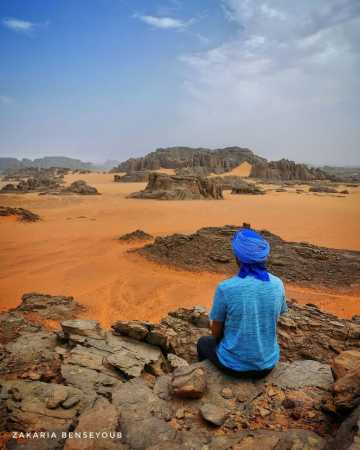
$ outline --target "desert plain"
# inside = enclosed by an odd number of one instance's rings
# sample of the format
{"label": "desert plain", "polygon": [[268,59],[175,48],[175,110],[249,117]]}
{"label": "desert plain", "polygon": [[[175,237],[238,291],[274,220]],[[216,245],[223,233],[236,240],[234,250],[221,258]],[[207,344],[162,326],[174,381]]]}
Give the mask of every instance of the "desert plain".
{"label": "desert plain", "polygon": [[[172,309],[197,305],[210,306],[216,284],[227,276],[204,272],[195,273],[160,265],[128,250],[143,244],[119,242],[119,236],[140,229],[156,237],[176,233],[192,233],[201,227],[248,223],[257,229],[266,229],[289,241],[305,242],[337,249],[360,250],[360,187],[349,187],[350,194],[345,196],[308,193],[309,186],[303,186],[304,193],[297,194],[295,188],[289,187],[286,192],[278,192],[267,184],[267,194],[258,196],[244,195],[231,195],[229,191],[224,192],[224,200],[167,201],[128,199],[126,195],[144,188],[147,183],[114,183],[112,173],[66,174],[66,185],[80,178],[97,188],[101,196],[61,196],[30,194],[7,194],[1,196],[1,205],[26,208],[40,215],[42,220],[34,223],[22,223],[14,217],[0,217],[0,311],[16,307],[25,291],[72,296],[87,308],[82,317],[98,319],[105,328],[116,320],[136,319],[157,321]],[[301,303],[314,303],[325,311],[347,318],[360,313],[360,280],[355,280],[350,286],[332,289],[286,282],[287,297]],[[236,175],[246,176],[246,165],[237,169]]]}

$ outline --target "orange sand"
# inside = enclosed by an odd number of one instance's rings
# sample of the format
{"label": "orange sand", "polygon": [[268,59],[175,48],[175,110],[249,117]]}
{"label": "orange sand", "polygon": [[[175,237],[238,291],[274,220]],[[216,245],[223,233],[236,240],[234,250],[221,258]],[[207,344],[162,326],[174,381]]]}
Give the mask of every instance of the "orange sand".
{"label": "orange sand", "polygon": [[[154,235],[170,234],[175,232],[190,233],[203,226],[250,223],[257,228],[266,228],[288,240],[306,241],[325,246],[360,250],[360,189],[354,187],[350,196],[341,198],[332,196],[317,196],[307,193],[298,195],[293,190],[285,193],[272,192],[264,196],[232,196],[225,192],[225,201],[189,201],[175,202],[126,199],[127,194],[143,188],[145,183],[113,183],[111,174],[92,173],[80,176],[104,194],[100,196],[88,197],[74,196],[2,195],[0,201],[1,205],[27,208],[41,216],[43,221],[31,224],[5,220],[0,221],[0,309],[16,307],[23,293],[34,291],[52,294],[71,295],[90,308],[85,317],[97,318],[106,326],[118,319],[140,319],[157,320],[175,307],[201,304],[209,307],[215,286],[224,276],[205,273],[195,274],[154,264],[135,254],[126,253],[130,245],[121,243],[116,239],[120,235],[140,228]],[[304,303],[309,302],[316,303],[323,308],[344,317],[360,314],[359,288],[355,286],[347,292],[328,292],[288,285],[288,296]],[[79,179],[79,175],[67,176],[67,183]]]}

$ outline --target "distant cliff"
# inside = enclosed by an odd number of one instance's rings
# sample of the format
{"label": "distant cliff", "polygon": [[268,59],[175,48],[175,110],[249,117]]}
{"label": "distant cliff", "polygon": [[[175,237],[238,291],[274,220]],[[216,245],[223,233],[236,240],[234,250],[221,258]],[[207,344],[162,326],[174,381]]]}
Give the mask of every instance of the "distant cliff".
{"label": "distant cliff", "polygon": [[229,147],[211,150],[207,148],[171,147],[169,148],[160,148],[150,153],[143,157],[135,158],[131,158],[121,163],[111,171],[130,172],[144,170],[157,170],[161,168],[166,168],[173,169],[189,167],[206,167],[210,172],[221,173],[230,171],[244,161],[255,164],[267,161],[256,155],[250,150],[246,148],[236,147]]}
{"label": "distant cliff", "polygon": [[327,179],[331,177],[322,170],[317,168],[311,168],[304,164],[298,164],[293,161],[282,159],[278,161],[269,161],[271,162],[263,161],[259,162],[252,166],[250,177],[273,180],[298,180],[307,181],[323,179]]}
{"label": "distant cliff", "polygon": [[0,171],[4,171],[8,169],[16,169],[28,167],[46,168],[55,167],[60,167],[64,168],[75,169],[94,170],[95,166],[91,163],[87,162],[84,162],[80,160],[62,156],[51,156],[47,157],[39,158],[33,160],[29,159],[25,159],[19,160],[16,158],[4,157],[0,157]]}

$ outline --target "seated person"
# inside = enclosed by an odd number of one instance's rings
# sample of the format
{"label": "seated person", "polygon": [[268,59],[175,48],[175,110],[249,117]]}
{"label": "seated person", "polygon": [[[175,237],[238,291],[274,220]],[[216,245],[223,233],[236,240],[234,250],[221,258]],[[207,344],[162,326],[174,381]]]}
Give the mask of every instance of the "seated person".
{"label": "seated person", "polygon": [[281,280],[267,271],[265,264],[270,252],[270,245],[264,238],[253,230],[248,228],[242,228],[233,236],[232,247],[239,269],[239,274],[222,282],[217,286],[210,315],[212,336],[204,336],[199,339],[197,347],[199,360],[208,359],[222,371],[233,376],[251,376],[260,378],[270,373],[279,360],[280,350],[277,341],[277,323],[279,316],[287,311],[287,307],[284,286]]}

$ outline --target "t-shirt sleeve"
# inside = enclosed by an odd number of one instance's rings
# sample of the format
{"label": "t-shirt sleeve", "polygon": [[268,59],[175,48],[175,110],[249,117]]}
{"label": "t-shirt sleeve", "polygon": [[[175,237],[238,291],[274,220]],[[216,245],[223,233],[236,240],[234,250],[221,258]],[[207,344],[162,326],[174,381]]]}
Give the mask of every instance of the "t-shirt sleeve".
{"label": "t-shirt sleeve", "polygon": [[226,315],[226,305],[224,295],[220,287],[221,286],[218,286],[215,292],[215,294],[213,300],[212,306],[209,317],[211,321],[225,321]]}
{"label": "t-shirt sleeve", "polygon": [[288,312],[288,308],[286,298],[286,294],[285,289],[282,283],[282,304],[280,312],[280,315],[282,315]]}

